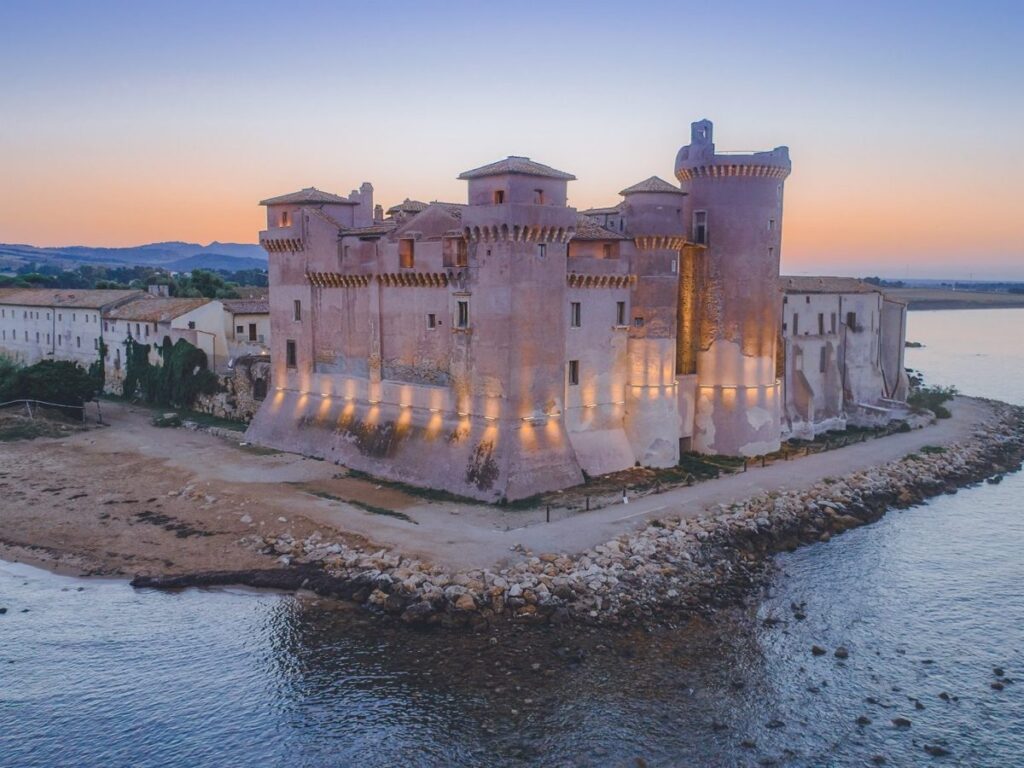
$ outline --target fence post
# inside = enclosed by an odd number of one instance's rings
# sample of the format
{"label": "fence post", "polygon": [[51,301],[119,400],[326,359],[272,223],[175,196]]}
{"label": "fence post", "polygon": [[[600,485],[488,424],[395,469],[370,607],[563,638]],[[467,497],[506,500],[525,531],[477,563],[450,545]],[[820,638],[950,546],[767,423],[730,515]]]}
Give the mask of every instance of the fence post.
{"label": "fence post", "polygon": [[590,496],[588,495],[585,500],[586,500],[586,511],[590,511]]}

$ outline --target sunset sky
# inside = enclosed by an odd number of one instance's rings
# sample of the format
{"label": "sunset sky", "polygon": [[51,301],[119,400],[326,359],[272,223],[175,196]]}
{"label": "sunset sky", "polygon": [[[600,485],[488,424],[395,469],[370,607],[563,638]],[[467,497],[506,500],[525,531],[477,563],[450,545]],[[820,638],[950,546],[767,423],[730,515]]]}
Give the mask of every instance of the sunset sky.
{"label": "sunset sky", "polygon": [[264,219],[257,200],[311,185],[343,194],[369,180],[385,207],[406,198],[464,200],[459,172],[514,153],[575,173],[569,203],[579,208],[616,203],[618,190],[654,173],[672,181],[674,154],[688,139],[691,120],[713,119],[719,150],[744,150],[789,145],[795,168],[786,188],[783,259],[786,272],[965,278],[1024,278],[1024,2],[700,2],[308,3],[298,2],[54,3],[4,3],[0,42],[4,90],[0,119],[0,243],[130,245],[163,240],[255,242]]}

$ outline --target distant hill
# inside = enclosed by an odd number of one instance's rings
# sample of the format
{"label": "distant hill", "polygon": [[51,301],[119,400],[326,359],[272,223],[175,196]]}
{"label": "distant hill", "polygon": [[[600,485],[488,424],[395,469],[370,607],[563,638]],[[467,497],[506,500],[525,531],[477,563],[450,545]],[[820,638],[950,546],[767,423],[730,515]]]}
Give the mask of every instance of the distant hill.
{"label": "distant hill", "polygon": [[147,266],[160,267],[173,271],[187,271],[198,268],[235,270],[254,269],[265,269],[267,265],[267,253],[258,245],[213,242],[208,245],[180,242],[163,242],[123,248],[103,248],[83,246],[50,247],[44,248],[19,244],[0,244],[0,263],[12,265],[34,262],[68,268],[86,264],[101,266]]}

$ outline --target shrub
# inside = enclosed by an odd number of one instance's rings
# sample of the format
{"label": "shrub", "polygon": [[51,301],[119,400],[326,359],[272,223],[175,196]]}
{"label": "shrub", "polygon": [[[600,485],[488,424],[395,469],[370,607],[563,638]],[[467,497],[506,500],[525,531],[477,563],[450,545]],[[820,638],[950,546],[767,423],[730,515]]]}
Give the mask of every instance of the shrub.
{"label": "shrub", "polygon": [[22,399],[38,400],[77,408],[94,399],[97,389],[96,382],[83,367],[71,361],[45,360],[30,366],[17,369],[12,376],[8,373],[0,375],[7,377],[1,394],[3,400]]}
{"label": "shrub", "polygon": [[934,413],[937,418],[950,418],[952,413],[943,405],[955,397],[958,393],[955,387],[946,387],[935,386],[931,387],[920,387],[910,394],[907,401],[910,406],[918,411],[928,410]]}

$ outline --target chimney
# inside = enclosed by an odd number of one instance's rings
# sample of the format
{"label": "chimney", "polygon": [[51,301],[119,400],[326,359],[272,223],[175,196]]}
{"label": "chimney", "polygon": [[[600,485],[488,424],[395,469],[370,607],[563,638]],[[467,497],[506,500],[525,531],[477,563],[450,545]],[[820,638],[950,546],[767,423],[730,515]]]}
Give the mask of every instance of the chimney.
{"label": "chimney", "polygon": [[384,210],[382,204],[378,204],[374,206],[374,222],[382,222],[384,218]]}

